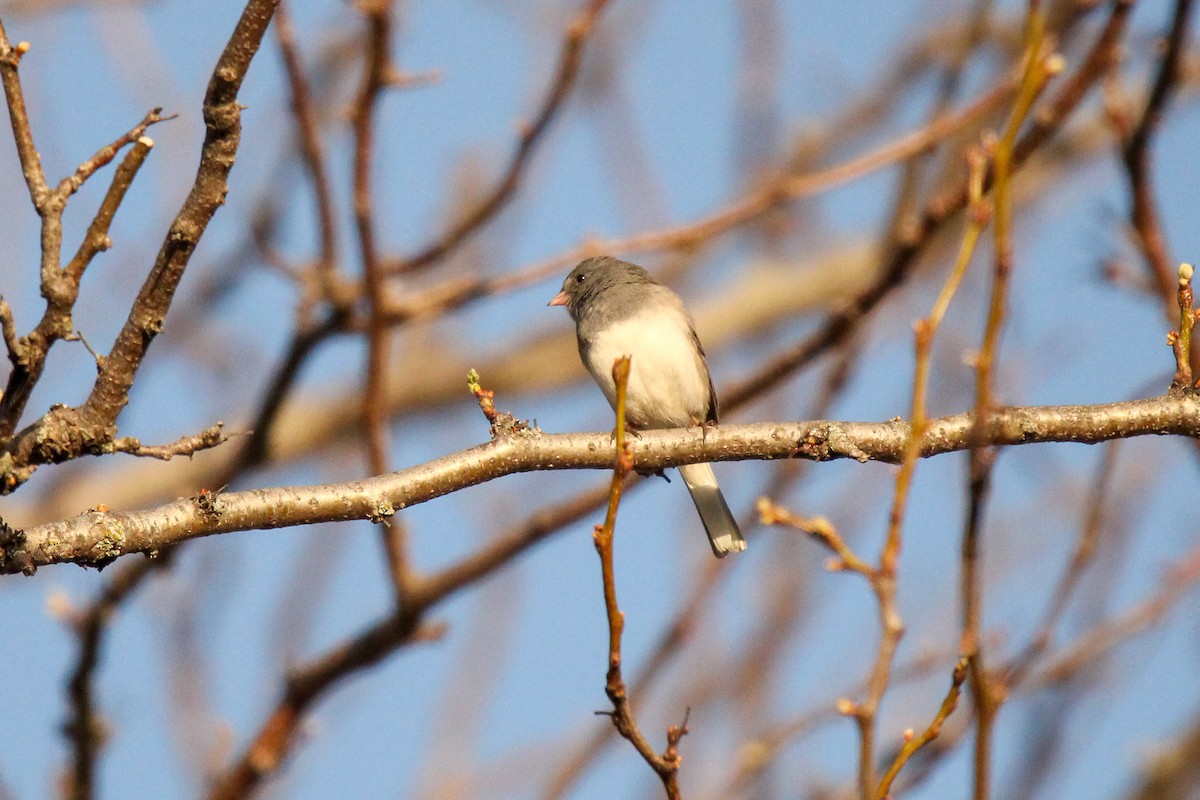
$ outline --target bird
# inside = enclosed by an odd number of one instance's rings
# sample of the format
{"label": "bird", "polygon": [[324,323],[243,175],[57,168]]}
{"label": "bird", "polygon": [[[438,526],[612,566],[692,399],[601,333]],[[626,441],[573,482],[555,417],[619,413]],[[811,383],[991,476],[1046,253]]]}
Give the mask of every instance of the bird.
{"label": "bird", "polygon": [[[579,356],[612,407],[616,408],[616,386],[612,371],[614,362],[623,355],[632,357],[626,392],[626,423],[633,429],[660,429],[718,423],[718,402],[702,346],[680,297],[639,266],[610,256],[584,258],[565,278],[561,291],[550,300],[548,306],[564,306],[575,323]],[[721,492],[710,463],[682,465],[678,468],[703,524],[716,558],[746,549],[746,542]]]}

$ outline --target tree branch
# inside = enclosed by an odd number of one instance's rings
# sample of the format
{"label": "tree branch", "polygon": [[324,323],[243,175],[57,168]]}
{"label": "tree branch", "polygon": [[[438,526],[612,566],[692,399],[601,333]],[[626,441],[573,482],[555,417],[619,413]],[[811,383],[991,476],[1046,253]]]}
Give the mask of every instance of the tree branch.
{"label": "tree branch", "polygon": [[390,265],[389,269],[399,273],[414,271],[449,255],[479,228],[490,220],[514,197],[524,171],[538,144],[567,99],[575,83],[582,62],[584,45],[591,35],[608,0],[589,0],[588,6],[569,24],[562,47],[555,77],[533,121],[523,125],[517,146],[501,178],[482,201],[456,222],[438,238],[413,255]]}
{"label": "tree branch", "polygon": [[668,729],[666,750],[661,754],[656,751],[642,732],[635,718],[622,670],[622,643],[625,617],[617,602],[613,542],[617,514],[625,481],[634,468],[633,450],[626,444],[626,395],[631,359],[627,354],[617,359],[612,368],[616,389],[616,427],[614,433],[615,464],[611,481],[607,511],[603,524],[596,525],[593,535],[594,543],[601,562],[602,588],[609,632],[608,662],[605,691],[614,709],[608,715],[618,733],[629,742],[660,778],[669,800],[679,800],[678,773],[680,761],[676,746],[688,730],[686,712],[682,724]]}
{"label": "tree branch", "polygon": [[115,214],[132,182],[154,145],[153,139],[142,135],[134,141],[134,145],[115,171],[108,190],[75,255],[65,268],[66,275],[78,286],[85,270],[97,254],[111,246],[108,232]]}
{"label": "tree branch", "polygon": [[[240,142],[242,106],[238,103],[238,92],[279,0],[249,0],[212,74],[202,108],[207,130],[197,174],[190,192],[168,232],[154,263],[108,356],[99,361],[99,375],[87,400],[79,407],[56,406],[5,444],[0,472],[0,493],[10,492],[26,480],[40,464],[57,463],[91,453],[103,452],[116,438],[116,419],[129,400],[129,392],[150,344],[160,332],[186,266],[217,209],[224,203],[228,179]],[[0,34],[0,65],[5,64],[6,40]],[[159,119],[153,111],[138,128]],[[70,334],[70,330],[55,330],[58,336]],[[102,159],[106,149],[92,159]],[[43,240],[43,261],[47,243]],[[52,307],[56,299],[47,296]],[[68,320],[71,298],[66,307]],[[48,283],[43,279],[44,294]]]}
{"label": "tree branch", "polygon": [[[359,481],[322,485],[260,489],[219,495],[201,494],[144,511],[107,513],[92,511],[71,519],[26,529],[23,543],[0,548],[0,573],[31,572],[40,566],[65,562],[102,566],[118,556],[134,552],[153,553],[166,546],[197,537],[246,530],[385,517],[397,510],[510,474],[540,470],[613,468],[610,433],[528,434],[507,437],[404,470]],[[900,419],[881,423],[816,421],[723,426],[706,430],[688,429],[643,431],[635,450],[639,469],[651,471],[687,463],[794,458],[823,461],[843,458],[901,463],[909,436],[909,426]],[[1200,439],[1200,397],[1181,392],[1163,397],[1101,405],[998,408],[989,415],[981,443],[991,446],[1055,442],[1093,443],[1144,435],[1176,435]],[[965,450],[981,441],[972,439],[973,415],[965,413],[929,421],[920,453],[924,457]]]}
{"label": "tree branch", "polygon": [[[27,144],[32,147],[32,137],[14,69],[22,47],[11,49],[0,25],[0,69],[6,64],[5,83],[14,134],[27,178],[34,174],[30,187],[33,205],[41,220],[41,250],[40,291],[47,304],[42,317],[31,333],[18,339],[13,331],[6,338],[10,360],[13,366],[0,399],[0,439],[7,439],[15,431],[35,386],[41,378],[49,350],[59,340],[70,336],[73,329],[72,312],[78,298],[82,274],[96,253],[109,247],[107,233],[113,217],[154,142],[143,135],[150,126],[170,118],[160,116],[161,109],[153,109],[135,126],[79,165],[73,175],[63,179],[54,190],[47,189],[36,151],[30,158],[21,149]],[[95,215],[75,256],[65,269],[61,266],[62,217],[68,199],[90,176],[113,159],[120,150],[130,143],[136,143],[114,175],[108,191]],[[35,191],[35,184],[41,185],[41,191]]]}
{"label": "tree branch", "polygon": [[1152,144],[1164,111],[1176,89],[1193,6],[1192,0],[1176,0],[1169,31],[1157,74],[1145,106],[1132,131],[1124,142],[1121,155],[1128,179],[1131,199],[1130,220],[1169,318],[1174,314],[1174,271],[1155,199],[1152,171]]}
{"label": "tree branch", "polygon": [[87,609],[73,616],[72,622],[79,644],[79,652],[68,682],[69,711],[62,730],[71,743],[72,753],[70,768],[65,780],[66,787],[65,796],[71,800],[89,800],[95,796],[96,761],[109,735],[102,713],[97,707],[94,682],[105,642],[109,622],[126,598],[137,589],[143,579],[154,567],[166,565],[170,559],[164,558],[158,561],[131,562],[130,568],[119,572]]}
{"label": "tree branch", "polygon": [[10,115],[10,121],[20,162],[31,200],[36,207],[40,207],[48,190],[40,156],[34,142],[26,108],[18,69],[21,58],[29,49],[28,42],[20,42],[14,47],[10,42],[2,22],[0,22],[0,82],[2,82]]}
{"label": "tree branch", "polygon": [[325,691],[338,681],[375,664],[404,644],[436,640],[444,634],[445,626],[435,624],[422,627],[419,622],[421,612],[401,609],[289,674],[282,697],[254,739],[229,770],[219,777],[208,796],[208,800],[237,800],[251,796],[263,782],[277,771],[292,748],[307,709]]}
{"label": "tree branch", "polygon": [[200,451],[218,446],[229,439],[231,435],[223,432],[223,423],[219,421],[213,425],[197,434],[184,436],[171,443],[163,445],[144,445],[136,437],[124,437],[114,440],[111,451],[164,460],[169,460],[177,456],[191,456]]}

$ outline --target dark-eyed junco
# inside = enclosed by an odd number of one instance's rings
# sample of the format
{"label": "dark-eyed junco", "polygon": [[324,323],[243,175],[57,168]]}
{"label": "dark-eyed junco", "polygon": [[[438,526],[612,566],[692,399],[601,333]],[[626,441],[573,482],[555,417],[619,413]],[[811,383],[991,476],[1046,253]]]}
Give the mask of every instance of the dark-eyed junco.
{"label": "dark-eyed junco", "polygon": [[[624,355],[631,355],[631,369],[626,392],[626,420],[631,427],[644,429],[682,427],[718,422],[718,406],[703,350],[679,296],[655,280],[641,267],[607,256],[584,259],[566,278],[561,291],[548,303],[552,306],[565,306],[575,322],[580,358],[614,408],[617,391],[612,373],[615,360]],[[710,463],[679,466],[717,558],[746,549],[745,541],[721,493]]]}

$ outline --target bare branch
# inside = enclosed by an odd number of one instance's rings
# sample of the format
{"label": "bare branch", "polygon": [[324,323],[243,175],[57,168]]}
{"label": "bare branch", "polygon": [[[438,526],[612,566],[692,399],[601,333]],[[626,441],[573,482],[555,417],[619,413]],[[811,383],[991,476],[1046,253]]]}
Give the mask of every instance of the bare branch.
{"label": "bare branch", "polygon": [[[361,404],[368,474],[377,475],[389,470],[389,437],[386,399],[390,367],[390,330],[382,315],[385,284],[378,252],[371,174],[375,139],[375,113],[379,99],[394,69],[391,63],[392,0],[374,0],[359,4],[367,20],[366,51],[360,89],[352,113],[354,149],[353,172],[354,219],[363,271],[367,318],[366,332],[367,348]],[[378,529],[398,602],[406,604],[410,579],[405,526],[399,518],[389,515]]]}
{"label": "bare branch", "polygon": [[988,310],[976,363],[974,419],[967,478],[968,503],[961,545],[961,651],[969,666],[970,688],[976,725],[973,771],[975,800],[988,800],[990,789],[994,722],[1003,698],[1000,682],[986,665],[982,633],[983,586],[980,553],[982,546],[984,512],[990,493],[995,450],[982,444],[994,402],[994,371],[998,360],[999,338],[1007,313],[1010,277],[1014,262],[1012,236],[1013,200],[1012,182],[1018,135],[1045,83],[1055,73],[1039,55],[1043,44],[1045,19],[1039,6],[1031,2],[1026,20],[1026,48],[1021,89],[994,150],[994,264]]}
{"label": "bare branch", "polygon": [[906,763],[922,748],[938,736],[945,721],[956,709],[962,686],[967,676],[967,660],[963,658],[955,665],[950,689],[933,720],[927,728],[918,736],[912,736],[910,731],[906,733],[905,742],[900,751],[880,782],[874,793],[875,800],[887,800],[890,796],[890,788],[896,776]]}
{"label": "bare branch", "polygon": [[497,184],[483,200],[439,237],[415,254],[389,266],[389,270],[401,273],[417,270],[450,254],[481,226],[494,217],[514,196],[527,163],[573,88],[582,62],[583,50],[608,0],[589,0],[587,7],[569,24],[561,50],[556,75],[534,119],[523,126],[514,154]]}
{"label": "bare branch", "polygon": [[295,42],[295,37],[287,2],[281,2],[276,12],[275,29],[290,88],[300,150],[313,185],[317,215],[320,249],[318,268],[322,275],[327,277],[334,268],[337,257],[337,231],[332,189],[309,84],[304,74]]}
{"label": "bare branch", "polygon": [[13,135],[25,180],[34,206],[40,210],[49,191],[38,151],[34,142],[26,108],[18,69],[22,56],[30,50],[28,42],[20,42],[14,47],[10,42],[2,22],[0,22],[0,81],[3,85],[9,112]]}
{"label": "bare branch", "polygon": [[633,453],[626,443],[625,405],[631,360],[627,355],[617,359],[612,369],[616,390],[615,464],[610,486],[608,506],[604,522],[595,526],[593,540],[601,562],[603,595],[608,625],[608,662],[605,691],[613,707],[610,717],[617,732],[628,741],[660,778],[669,800],[679,800],[678,773],[680,761],[677,751],[678,742],[687,732],[687,713],[682,724],[669,730],[667,735],[668,745],[665,753],[659,754],[644,736],[634,716],[622,670],[622,641],[624,629],[624,615],[617,602],[613,543],[617,514],[625,482],[634,467]]}
{"label": "bare branch", "polygon": [[[872,285],[852,299],[845,309],[831,316],[822,328],[768,362],[756,374],[722,395],[724,406],[733,407],[777,385],[794,371],[845,339],[856,328],[857,322],[869,314],[893,291],[905,281],[917,262],[919,256],[936,232],[968,203],[968,188],[965,183],[939,194],[928,202],[917,219],[911,221],[910,229],[885,256],[883,268]],[[1132,6],[1131,0],[1120,0],[1114,3],[1108,19],[1089,52],[1075,72],[1064,81],[1056,96],[1047,102],[1014,147],[1012,168],[1017,169],[1059,130],[1116,58]]]}
{"label": "bare branch", "polygon": [[140,441],[133,437],[124,437],[114,440],[112,444],[112,451],[163,460],[169,460],[177,456],[191,456],[200,451],[218,446],[228,440],[231,436],[223,431],[223,423],[219,421],[216,424],[197,434],[185,436],[170,444],[155,446],[142,445]]}
{"label": "bare branch", "polygon": [[21,357],[22,349],[18,341],[15,326],[15,321],[11,306],[0,296],[0,329],[9,359],[15,366]]}
{"label": "bare branch", "polygon": [[111,162],[124,147],[139,140],[151,125],[177,118],[177,114],[161,116],[162,108],[154,108],[133,128],[110,143],[102,147],[92,156],[78,166],[73,174],[63,179],[54,190],[55,202],[61,205],[65,204],[70,195],[74,194],[94,173]]}
{"label": "bare branch", "polygon": [[153,266],[109,355],[107,369],[101,374],[81,411],[94,425],[111,425],[128,401],[128,394],[149,345],[162,329],[176,288],[193,253],[210,220],[224,201],[228,179],[240,142],[242,108],[238,101],[239,90],[279,0],[249,0],[212,74],[203,105],[203,114],[207,129],[197,174],[190,192],[169,230]]}
{"label": "bare branch", "polygon": [[97,253],[107,249],[111,244],[108,232],[114,216],[134,178],[154,145],[153,139],[141,135],[115,171],[107,192],[75,255],[64,269],[67,275],[77,286],[85,270]]}
{"label": "bare branch", "polygon": [[[129,392],[150,344],[161,330],[187,263],[217,208],[224,203],[228,177],[240,143],[241,109],[237,94],[279,0],[249,0],[212,74],[202,108],[207,130],[195,181],[183,206],[172,223],[153,267],[135,301],[128,318],[107,357],[103,359],[96,382],[87,400],[80,407],[57,406],[4,444],[5,468],[0,474],[0,493],[10,492],[27,480],[38,465],[68,460],[87,453],[102,452],[116,437],[116,419],[129,400]],[[0,439],[12,432],[44,362],[45,350],[54,339],[70,335],[70,310],[78,291],[78,281],[68,286],[69,292],[51,291],[58,283],[57,274],[47,277],[47,259],[50,248],[57,254],[57,244],[47,240],[47,221],[58,217],[43,215],[43,292],[48,298],[47,312],[39,329],[42,335],[36,369],[13,370],[6,393],[0,400]],[[143,122],[146,126],[159,119],[154,111]],[[108,151],[102,150],[94,159],[102,159]],[[52,272],[58,273],[56,254]]]}
{"label": "bare branch", "polygon": [[63,726],[64,733],[73,746],[71,768],[67,781],[67,796],[72,800],[90,800],[95,794],[96,761],[108,735],[102,717],[97,710],[93,682],[99,663],[109,621],[123,602],[151,571],[168,563],[168,558],[132,562],[104,587],[99,597],[83,612],[74,619],[74,628],[79,641],[79,653],[68,683],[69,715]]}
{"label": "bare branch", "polygon": [[[23,48],[12,49],[0,24],[0,65],[19,153],[35,209],[41,218],[41,293],[47,303],[41,320],[27,336],[16,339],[14,330],[9,351],[14,368],[9,375],[4,393],[0,400],[0,440],[8,439],[19,423],[33,389],[41,378],[47,354],[55,342],[72,334],[71,312],[78,297],[81,274],[95,252],[108,246],[107,232],[111,219],[152,143],[136,147],[116,175],[106,197],[89,228],[79,252],[67,269],[61,269],[62,215],[69,197],[90,175],[113,159],[118,152],[131,142],[140,141],[148,127],[167,118],[160,116],[161,109],[153,109],[134,127],[79,166],[73,176],[66,178],[53,190],[47,188],[37,151],[25,152],[34,145],[16,71]],[[21,464],[18,471],[30,472],[28,464]],[[11,473],[0,484],[10,483]]]}
{"label": "bare branch", "polygon": [[1180,76],[1182,55],[1187,43],[1187,36],[1193,4],[1192,0],[1176,0],[1166,44],[1156,77],[1144,109],[1123,146],[1122,157],[1129,183],[1131,199],[1130,220],[1169,318],[1173,317],[1174,297],[1174,281],[1173,266],[1159,216],[1153,187],[1152,164],[1152,141],[1161,121],[1162,113],[1172,96]]}
{"label": "bare branch", "polygon": [[1176,362],[1176,370],[1172,382],[1172,389],[1176,391],[1193,388],[1192,345],[1194,327],[1197,320],[1194,305],[1194,293],[1192,285],[1194,270],[1193,265],[1185,263],[1179,266],[1176,296],[1178,314],[1177,319],[1178,328],[1168,333],[1168,343],[1172,348]]}
{"label": "bare branch", "polygon": [[[97,565],[129,552],[151,552],[192,538],[235,531],[362,519],[376,520],[395,511],[506,475],[526,471],[572,469],[612,469],[609,433],[547,434],[529,433],[511,436],[391,474],[348,483],[262,489],[224,494],[214,501],[183,499],[146,511],[84,515],[31,528],[24,546],[0,553],[0,572],[30,571],[49,563],[72,562]],[[681,464],[731,460],[796,458],[821,461],[844,458],[900,463],[910,434],[908,425],[899,420],[881,423],[842,422],[766,423],[722,426],[706,430],[659,430],[643,432],[636,446],[638,468],[653,471]],[[990,414],[983,442],[990,446],[1058,442],[1092,443],[1144,435],[1174,435],[1200,438],[1200,401],[1190,393],[1107,405],[999,408]],[[925,458],[972,447],[973,414],[961,414],[929,421],[920,453]]]}
{"label": "bare branch", "polygon": [[237,800],[251,796],[261,783],[278,771],[294,744],[306,711],[311,704],[336,682],[377,663],[403,645],[440,639],[446,629],[440,625],[419,626],[419,611],[399,610],[393,615],[379,622],[320,657],[292,672],[287,679],[283,697],[272,711],[254,739],[228,770],[218,778],[208,796],[209,800]]}

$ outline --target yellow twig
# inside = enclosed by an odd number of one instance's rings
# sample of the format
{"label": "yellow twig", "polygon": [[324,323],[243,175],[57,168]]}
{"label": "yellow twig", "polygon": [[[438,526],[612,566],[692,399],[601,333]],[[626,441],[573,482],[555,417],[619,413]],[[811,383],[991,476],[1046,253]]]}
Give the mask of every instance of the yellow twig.
{"label": "yellow twig", "polygon": [[891,786],[899,772],[912,756],[940,734],[941,726],[956,708],[967,673],[968,664],[966,658],[960,658],[954,670],[950,689],[933,720],[927,728],[918,736],[906,736],[906,741],[885,774],[875,792],[875,800],[887,800]]}
{"label": "yellow twig", "polygon": [[596,526],[593,537],[601,563],[604,600],[609,629],[608,668],[606,678],[606,693],[613,707],[610,717],[618,733],[629,741],[660,778],[669,800],[680,800],[677,775],[681,759],[678,752],[679,741],[688,731],[686,714],[680,726],[670,726],[667,732],[667,749],[659,755],[640,730],[633,715],[622,673],[621,644],[624,626],[624,615],[619,608],[616,595],[613,546],[616,518],[624,483],[633,466],[632,456],[625,444],[626,422],[625,418],[627,386],[631,362],[630,356],[623,356],[614,363],[613,372],[616,389],[615,461],[605,522]]}

